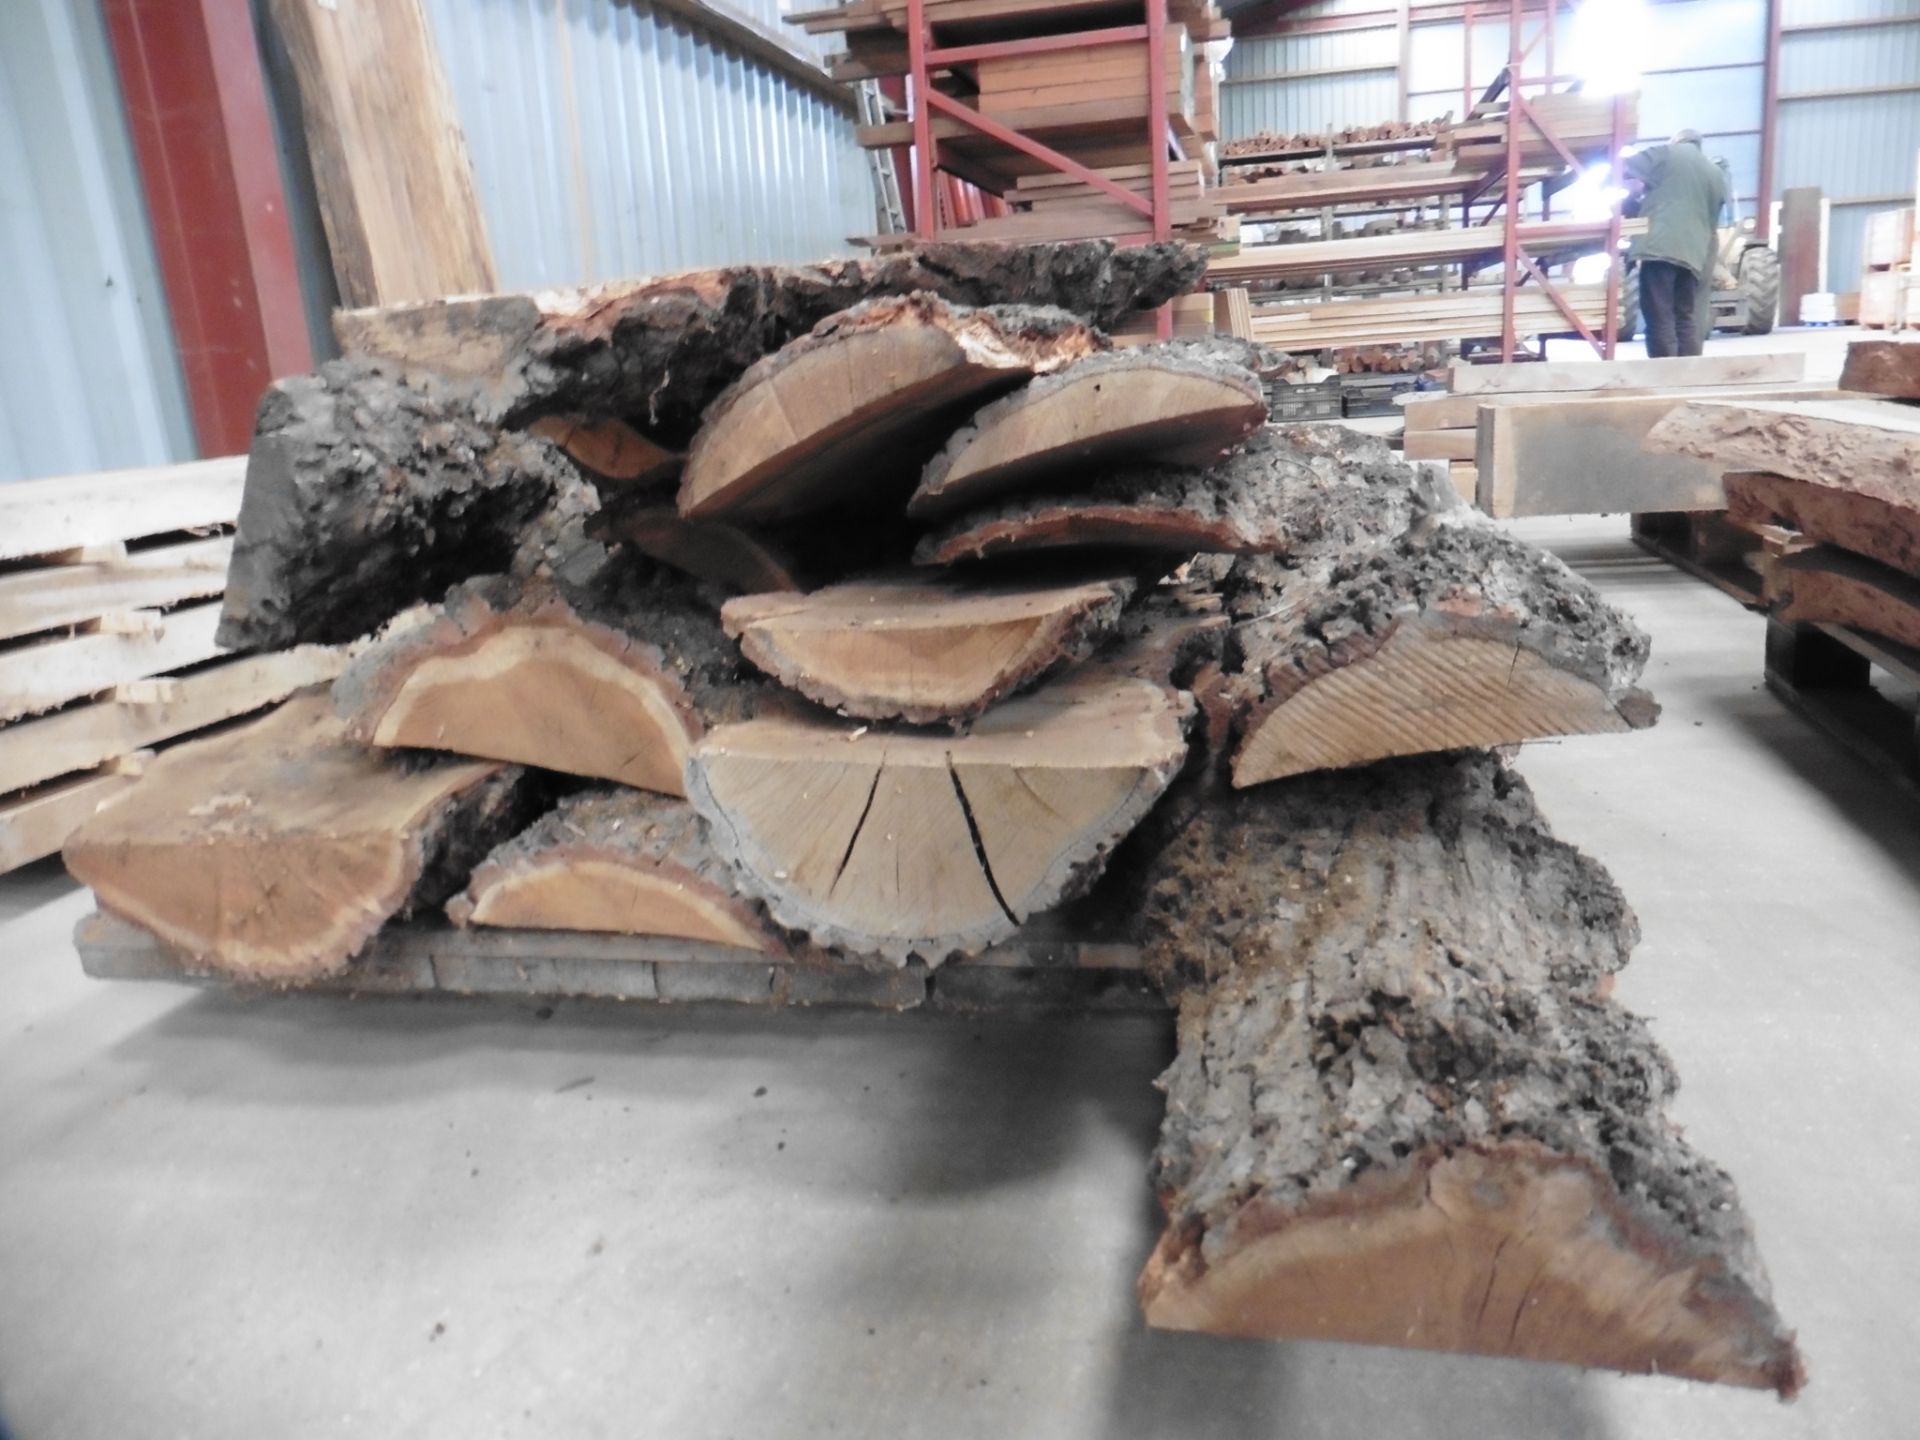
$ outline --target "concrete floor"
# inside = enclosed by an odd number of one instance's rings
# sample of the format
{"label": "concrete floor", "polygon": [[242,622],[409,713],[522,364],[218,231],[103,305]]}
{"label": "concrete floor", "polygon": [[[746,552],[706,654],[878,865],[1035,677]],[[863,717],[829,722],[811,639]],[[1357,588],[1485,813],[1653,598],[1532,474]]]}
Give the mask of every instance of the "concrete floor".
{"label": "concrete floor", "polygon": [[1169,1026],[1141,1017],[990,1020],[525,1003],[258,998],[86,980],[67,939],[87,900],[47,865],[0,880],[0,1409],[21,1439],[147,1436],[732,1436],[1251,1437],[1687,1437],[1887,1437],[1920,1435],[1920,806],[1834,750],[1761,688],[1761,623],[1716,591],[1638,554],[1617,519],[1530,523],[1654,634],[1650,683],[1667,708],[1653,732],[1529,746],[1521,763],[1560,833],[1607,862],[1638,909],[1646,936],[1617,993],[1651,1020],[1685,1078],[1676,1118],[1737,1178],[1813,1377],[1798,1403],[1666,1379],[1315,1344],[1269,1345],[1147,1333],[1134,1310],[1131,1285],[1157,1231],[1144,1171],[1160,1116],[1152,1079],[1170,1057]]}

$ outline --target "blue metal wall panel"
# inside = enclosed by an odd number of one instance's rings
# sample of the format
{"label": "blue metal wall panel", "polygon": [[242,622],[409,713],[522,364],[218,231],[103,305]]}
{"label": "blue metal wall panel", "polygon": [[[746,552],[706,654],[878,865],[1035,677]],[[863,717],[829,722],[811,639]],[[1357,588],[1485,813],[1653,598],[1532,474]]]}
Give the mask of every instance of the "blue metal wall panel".
{"label": "blue metal wall panel", "polygon": [[1898,95],[1862,96],[1792,102],[1781,107],[1777,184],[1781,189],[1817,185],[1834,205],[1829,236],[1827,287],[1839,292],[1858,289],[1865,214],[1911,202],[1915,184],[1915,155],[1920,149],[1920,92]]}
{"label": "blue metal wall panel", "polygon": [[1920,0],[1782,0],[1782,22],[1785,27],[1836,21],[1920,14]]}
{"label": "blue metal wall panel", "polygon": [[870,171],[846,112],[674,17],[628,0],[425,0],[470,149],[501,284],[508,288],[535,288],[736,262],[806,260],[849,252],[848,238],[875,228]]}
{"label": "blue metal wall panel", "polygon": [[1788,95],[1800,91],[1920,82],[1920,25],[1911,23],[1784,35],[1781,49],[1780,92]]}
{"label": "blue metal wall panel", "polygon": [[1225,85],[1221,91],[1221,134],[1224,141],[1265,131],[1284,134],[1377,123],[1398,114],[1397,82],[1392,71],[1253,84]]}
{"label": "blue metal wall panel", "polygon": [[0,481],[176,460],[192,455],[190,422],[117,83],[97,6],[83,0],[5,0],[0,5],[0,314],[7,315],[9,332],[0,350]]}

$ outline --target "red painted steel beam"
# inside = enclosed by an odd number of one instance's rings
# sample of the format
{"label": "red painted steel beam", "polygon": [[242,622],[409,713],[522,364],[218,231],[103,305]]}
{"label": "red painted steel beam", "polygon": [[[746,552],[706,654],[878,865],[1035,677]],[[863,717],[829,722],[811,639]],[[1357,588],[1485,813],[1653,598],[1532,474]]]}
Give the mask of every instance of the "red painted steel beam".
{"label": "red painted steel beam", "polygon": [[254,30],[247,4],[226,0],[102,0],[201,455],[232,454],[249,447],[259,397],[271,380],[313,368],[312,350]]}
{"label": "red painted steel beam", "polygon": [[[925,95],[925,107],[916,106],[916,123],[925,119],[930,134],[931,111],[936,109],[994,139],[1100,190],[1140,213],[1151,216],[1152,211],[1147,201],[1086,166],[1030,137],[1015,131],[944,93],[929,88]],[[922,173],[930,173],[930,167],[922,166]]]}
{"label": "red painted steel beam", "polygon": [[1137,43],[1147,39],[1147,25],[1115,27],[1060,35],[1034,37],[964,46],[930,48],[926,54],[927,63],[934,67],[1001,58],[1009,58],[1110,44]]}

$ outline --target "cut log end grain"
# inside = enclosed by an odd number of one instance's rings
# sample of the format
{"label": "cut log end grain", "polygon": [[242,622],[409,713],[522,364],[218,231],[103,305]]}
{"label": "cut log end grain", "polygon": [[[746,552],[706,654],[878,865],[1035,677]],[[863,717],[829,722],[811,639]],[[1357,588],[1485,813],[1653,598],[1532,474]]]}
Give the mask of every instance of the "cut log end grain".
{"label": "cut log end grain", "polygon": [[718,521],[689,521],[671,503],[639,506],[615,506],[604,512],[600,532],[625,542],[645,556],[689,576],[743,594],[803,589],[802,570],[789,547],[766,536]]}
{"label": "cut log end grain", "polygon": [[540,441],[483,426],[447,395],[411,386],[364,362],[334,362],[315,375],[280,381],[264,397],[249,461],[219,633],[220,643],[234,649],[352,641],[468,576],[508,569],[542,516],[557,506],[591,510],[591,493],[571,466]]}
{"label": "cut log end grain", "polygon": [[1793,1341],[1774,1310],[1749,1225],[1728,1175],[1689,1148],[1663,1112],[1677,1080],[1644,1024],[1604,996],[1638,936],[1634,918],[1604,869],[1549,834],[1523,781],[1485,754],[1430,757],[1293,780],[1192,805],[1148,868],[1141,924],[1149,969],[1180,994],[1179,1053],[1160,1083],[1169,1101],[1154,1173],[1169,1225],[1140,1283],[1148,1320],[1170,1328],[1508,1355],[1773,1388],[1791,1396],[1804,1377]]}
{"label": "cut log end grain", "polygon": [[968,719],[1085,655],[1113,628],[1134,585],[1128,578],[1049,586],[979,585],[908,578],[850,582],[805,595],[786,593],[748,596],[726,603],[721,620],[751,662],[789,687],[846,715],[924,723]]}
{"label": "cut log end grain", "polygon": [[1092,354],[1106,344],[1093,329],[1064,311],[1017,306],[963,308],[925,294],[869,301],[822,322],[812,333],[755,364],[709,410],[689,452],[677,504],[687,518],[764,518],[804,514],[909,485],[919,466],[962,414],[983,398]]}
{"label": "cut log end grain", "polygon": [[1009,502],[977,511],[924,538],[914,553],[916,564],[939,565],[1056,548],[1119,548],[1177,553],[1296,554],[1340,544],[1362,535],[1395,535],[1431,502],[1428,487],[1381,442],[1346,431],[1316,436],[1309,427],[1267,427],[1221,463],[1206,470],[1154,467],[1119,472],[1060,493]]}
{"label": "cut log end grain", "polygon": [[666,484],[678,478],[685,457],[654,442],[621,419],[570,414],[542,417],[528,427],[531,433],[555,444],[598,481],[614,488],[642,488]]}
{"label": "cut log end grain", "polygon": [[1647,636],[1556,559],[1482,523],[1429,526],[1326,568],[1289,573],[1276,603],[1235,629],[1233,643],[1241,670],[1258,679],[1260,697],[1241,718],[1231,780],[1239,788],[1313,770],[1341,768],[1393,756],[1508,744],[1551,736],[1619,731],[1652,724],[1658,708],[1636,684],[1648,656]]}
{"label": "cut log end grain", "polygon": [[1866,556],[1911,576],[1920,576],[1920,485],[1910,495],[1885,487],[1869,487],[1852,479],[1844,486],[1763,473],[1734,473],[1725,476],[1729,523],[1748,529],[1764,524],[1784,525],[1815,540]]}
{"label": "cut log end grain", "polygon": [[336,683],[336,700],[356,739],[373,746],[423,748],[530,764],[564,773],[609,779],[671,795],[682,794],[684,764],[711,717],[731,718],[747,700],[734,686],[739,663],[712,616],[665,584],[641,585],[621,601],[596,607],[545,585],[526,586],[497,577],[458,586],[442,607],[401,617]]}
{"label": "cut log end grain", "polygon": [[895,733],[809,716],[770,717],[716,729],[697,748],[688,770],[688,797],[709,823],[714,845],[782,925],[809,933],[820,945],[904,961],[916,954],[934,965],[952,954],[972,954],[1006,938],[1032,915],[1085,890],[1098,876],[1110,851],[1151,807],[1185,760],[1186,698],[1148,681],[1087,674],[989,710],[963,737]]}
{"label": "cut log end grain", "polygon": [[79,828],[63,852],[70,872],[94,890],[102,906],[150,931],[197,968],[253,983],[292,984],[339,974],[387,919],[444,902],[485,850],[525,823],[537,797],[525,771],[489,763],[400,764],[347,742],[322,689],[305,693],[261,720],[170,749],[122,796]]}
{"label": "cut log end grain", "polygon": [[1077,467],[1123,459],[1134,465],[1145,459],[1197,464],[1213,459],[1264,423],[1268,411],[1260,381],[1242,366],[1173,346],[1155,346],[1094,356],[1032,383],[984,408],[929,462],[907,509],[920,518],[947,514],[1014,490],[1033,488],[1049,477],[1073,476]]}
{"label": "cut log end grain", "polygon": [[495,850],[474,871],[466,889],[446,906],[449,917],[462,926],[551,929],[672,937],[776,954],[787,948],[756,906],[738,896],[730,872],[708,844],[701,820],[684,802],[635,790],[605,788],[570,797]]}

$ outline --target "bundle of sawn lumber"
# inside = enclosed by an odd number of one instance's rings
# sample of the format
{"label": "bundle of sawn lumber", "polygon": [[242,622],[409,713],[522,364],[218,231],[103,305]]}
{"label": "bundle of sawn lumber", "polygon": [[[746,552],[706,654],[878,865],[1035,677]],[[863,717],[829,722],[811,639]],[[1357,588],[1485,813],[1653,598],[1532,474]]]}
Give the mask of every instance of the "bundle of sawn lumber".
{"label": "bundle of sawn lumber", "polygon": [[344,359],[268,394],[252,454],[221,635],[232,644],[342,643],[358,649],[342,678],[255,725],[168,752],[66,850],[104,907],[148,929],[204,971],[280,985],[341,973],[388,919],[443,907],[455,923],[668,934],[846,964],[938,963],[986,949],[1095,883],[1136,919],[1149,964],[1180,1012],[1155,1178],[1169,1223],[1140,1283],[1147,1318],[1164,1327],[1515,1355],[1795,1391],[1802,1377],[1728,1176],[1687,1147],[1663,1112],[1676,1078],[1642,1023],[1607,998],[1637,924],[1603,869],[1550,835],[1525,784],[1492,749],[1529,738],[1649,724],[1644,636],[1556,560],[1477,520],[1373,440],[1342,430],[1273,427],[1239,341],[1112,349],[1098,327],[1193,284],[1199,251],[1090,244],[951,251],[786,271],[732,271],[592,292],[349,318],[389,360]]}

